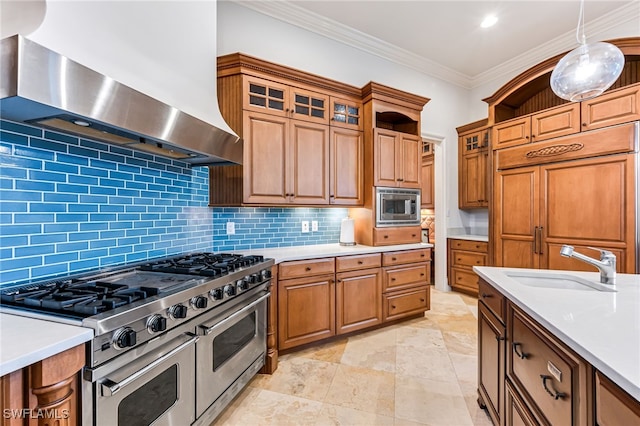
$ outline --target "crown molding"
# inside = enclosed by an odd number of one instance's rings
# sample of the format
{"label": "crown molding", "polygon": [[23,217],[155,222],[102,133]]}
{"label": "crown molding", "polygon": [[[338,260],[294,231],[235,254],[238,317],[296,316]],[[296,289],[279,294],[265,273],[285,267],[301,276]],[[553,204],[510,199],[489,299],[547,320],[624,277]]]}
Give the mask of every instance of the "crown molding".
{"label": "crown molding", "polygon": [[[570,50],[576,47],[575,34],[573,30],[488,70],[474,76],[470,76],[369,35],[310,11],[288,1],[254,1],[228,0],[239,5],[363,51],[417,71],[467,89],[472,89],[499,79],[508,79],[544,60]],[[591,40],[606,37],[611,28],[640,19],[640,8],[637,2],[632,2],[585,24],[585,32]]]}
{"label": "crown molding", "polygon": [[398,64],[403,65],[420,72],[465,88],[470,88],[471,80],[469,76],[413,53],[407,50],[369,35],[310,11],[287,1],[253,1],[229,0],[232,2],[255,11],[328,38]]}
{"label": "crown molding", "polygon": [[[538,46],[535,50],[528,51],[477,75],[470,78],[471,82],[470,88],[475,88],[495,80],[507,80],[533,66],[547,59],[569,51],[577,47],[577,42],[575,36],[575,29]],[[612,11],[585,25],[585,32],[588,36],[589,41],[599,40],[612,37],[606,33],[616,27],[632,21],[638,22],[640,18],[640,4],[635,2]]]}

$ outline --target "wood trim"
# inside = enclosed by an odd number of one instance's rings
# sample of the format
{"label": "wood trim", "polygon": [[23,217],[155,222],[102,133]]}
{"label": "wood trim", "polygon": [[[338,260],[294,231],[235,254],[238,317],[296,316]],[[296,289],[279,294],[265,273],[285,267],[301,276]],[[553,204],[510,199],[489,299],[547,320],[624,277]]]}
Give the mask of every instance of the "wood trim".
{"label": "wood trim", "polygon": [[469,123],[456,128],[456,130],[459,136],[463,136],[461,135],[468,132],[474,132],[478,131],[487,126],[488,126],[488,118],[484,118],[484,119]]}
{"label": "wood trim", "polygon": [[372,100],[380,100],[420,111],[425,107],[423,106],[431,100],[428,98],[413,94],[396,89],[371,81],[361,89],[361,95],[364,104]]}
{"label": "wood trim", "polygon": [[310,73],[260,59],[238,52],[222,56],[217,57],[217,74],[218,78],[242,73],[263,77],[268,76],[279,79],[284,79],[287,83],[294,82],[306,85],[310,85],[326,91],[334,92],[343,95],[360,98],[362,89]]}

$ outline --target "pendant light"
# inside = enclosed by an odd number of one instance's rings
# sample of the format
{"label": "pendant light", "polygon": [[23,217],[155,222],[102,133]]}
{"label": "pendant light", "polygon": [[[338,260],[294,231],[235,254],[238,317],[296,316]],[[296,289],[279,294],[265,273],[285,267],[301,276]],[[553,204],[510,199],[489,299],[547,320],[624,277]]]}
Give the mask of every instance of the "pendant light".
{"label": "pendant light", "polygon": [[553,93],[562,98],[574,102],[590,99],[600,95],[614,83],[621,74],[624,64],[624,56],[620,49],[612,44],[604,42],[586,43],[586,37],[584,31],[584,0],[581,0],[579,17],[576,32],[576,36],[579,46],[563,57],[558,63],[552,72],[550,82]]}

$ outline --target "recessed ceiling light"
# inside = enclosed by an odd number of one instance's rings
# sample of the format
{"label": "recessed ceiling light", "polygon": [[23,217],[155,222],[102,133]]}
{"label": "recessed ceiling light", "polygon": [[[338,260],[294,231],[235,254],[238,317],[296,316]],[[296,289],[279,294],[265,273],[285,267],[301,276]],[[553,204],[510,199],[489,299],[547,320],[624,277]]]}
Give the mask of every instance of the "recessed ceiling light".
{"label": "recessed ceiling light", "polygon": [[481,27],[484,28],[488,28],[496,24],[498,20],[498,18],[494,15],[489,15],[485,17],[481,23]]}
{"label": "recessed ceiling light", "polygon": [[90,123],[86,121],[78,119],[76,119],[72,120],[73,123],[79,126],[85,127],[89,127],[90,125]]}

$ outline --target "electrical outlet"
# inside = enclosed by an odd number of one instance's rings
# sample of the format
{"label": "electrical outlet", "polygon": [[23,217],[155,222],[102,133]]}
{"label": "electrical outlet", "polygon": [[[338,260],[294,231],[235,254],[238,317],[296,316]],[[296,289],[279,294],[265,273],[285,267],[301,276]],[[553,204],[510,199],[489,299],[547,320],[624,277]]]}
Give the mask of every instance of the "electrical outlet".
{"label": "electrical outlet", "polygon": [[311,222],[312,226],[312,232],[314,232],[318,231],[318,221],[315,220]]}
{"label": "electrical outlet", "polygon": [[226,225],[226,231],[227,235],[231,235],[235,234],[235,223],[233,222],[227,222]]}
{"label": "electrical outlet", "polygon": [[304,233],[308,233],[309,231],[309,221],[302,221],[301,224],[301,232]]}

